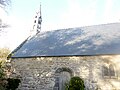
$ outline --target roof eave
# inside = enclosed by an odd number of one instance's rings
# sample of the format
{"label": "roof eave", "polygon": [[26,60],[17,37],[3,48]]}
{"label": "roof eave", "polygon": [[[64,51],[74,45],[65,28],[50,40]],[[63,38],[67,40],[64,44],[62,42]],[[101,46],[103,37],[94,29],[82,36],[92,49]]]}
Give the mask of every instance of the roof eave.
{"label": "roof eave", "polygon": [[102,56],[113,55],[111,56],[116,55],[120,55],[120,54],[96,54],[92,55],[93,54],[89,55],[58,55],[52,56],[54,55],[49,55],[43,56],[45,55],[37,56],[26,56],[14,57],[10,57],[13,58],[31,58],[44,57],[70,57],[77,56],[75,57],[80,56],[80,57],[91,56]]}

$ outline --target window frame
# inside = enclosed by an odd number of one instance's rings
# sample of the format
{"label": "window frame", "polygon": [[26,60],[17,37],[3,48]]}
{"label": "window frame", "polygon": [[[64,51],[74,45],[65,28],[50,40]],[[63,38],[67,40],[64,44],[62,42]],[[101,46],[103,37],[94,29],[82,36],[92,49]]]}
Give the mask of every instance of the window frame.
{"label": "window frame", "polygon": [[[103,77],[105,79],[116,79],[117,78],[116,75],[116,71],[114,65],[110,64],[108,65],[103,65],[102,67],[103,71],[102,69]],[[105,75],[105,69],[107,69],[108,75]],[[114,75],[112,77],[111,72],[112,70],[113,72]],[[112,66],[112,69],[111,68]]]}

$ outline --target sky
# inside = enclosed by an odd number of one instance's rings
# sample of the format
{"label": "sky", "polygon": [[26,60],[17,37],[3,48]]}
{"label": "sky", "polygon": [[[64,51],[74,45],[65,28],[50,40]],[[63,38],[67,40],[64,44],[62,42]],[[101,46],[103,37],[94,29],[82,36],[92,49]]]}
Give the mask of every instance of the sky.
{"label": "sky", "polygon": [[42,28],[41,30],[42,32],[47,31],[61,29],[75,27],[87,26],[92,25],[102,24],[109,23],[120,22],[120,0],[12,0],[12,2],[8,14],[5,14],[3,10],[0,9],[0,17],[4,19],[4,22],[7,22],[11,27],[7,29],[6,33],[2,33],[2,36],[0,33],[0,42],[0,47],[7,47],[13,50],[15,48],[29,36],[33,26],[34,18],[36,14],[36,11],[38,11],[40,7],[40,1],[41,3],[42,21]]}

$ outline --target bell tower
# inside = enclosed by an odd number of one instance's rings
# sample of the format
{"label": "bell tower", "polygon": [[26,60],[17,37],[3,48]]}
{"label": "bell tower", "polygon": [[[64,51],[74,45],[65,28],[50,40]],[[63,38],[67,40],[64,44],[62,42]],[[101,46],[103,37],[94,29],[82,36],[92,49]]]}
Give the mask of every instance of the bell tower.
{"label": "bell tower", "polygon": [[37,32],[38,34],[41,30],[42,17],[41,14],[41,3],[40,5],[40,9],[38,13],[38,17],[37,26]]}
{"label": "bell tower", "polygon": [[41,11],[41,3],[40,6],[38,13],[37,11],[36,14],[34,18],[34,22],[32,30],[33,33],[36,34],[40,33],[41,29],[42,18]]}

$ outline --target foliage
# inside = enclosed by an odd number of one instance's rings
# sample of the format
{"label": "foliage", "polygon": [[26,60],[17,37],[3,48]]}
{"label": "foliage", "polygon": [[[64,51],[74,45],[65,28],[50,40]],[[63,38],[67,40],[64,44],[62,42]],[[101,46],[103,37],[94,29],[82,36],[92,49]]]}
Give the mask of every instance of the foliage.
{"label": "foliage", "polygon": [[5,90],[5,88],[6,82],[5,84],[6,80],[4,80],[5,75],[4,70],[4,68],[2,64],[2,60],[0,63],[0,90]]}
{"label": "foliage", "polygon": [[7,48],[0,48],[0,65],[1,65],[0,69],[1,69],[3,68],[4,70],[6,62],[8,54],[10,53],[10,50]]}
{"label": "foliage", "polygon": [[66,90],[84,90],[85,85],[84,87],[84,81],[79,77],[72,77],[69,83],[69,84],[66,85]]}
{"label": "foliage", "polygon": [[0,90],[6,90],[7,80],[5,79],[0,79]]}
{"label": "foliage", "polygon": [[0,90],[5,90],[5,83],[6,85],[4,78],[5,75],[3,65],[2,67],[2,62],[0,62]]}
{"label": "foliage", "polygon": [[7,59],[7,57],[10,52],[11,51],[7,48],[0,48],[0,79],[3,78],[4,78],[5,74],[4,75],[5,63]]}
{"label": "foliage", "polygon": [[0,79],[4,78],[5,75],[4,70],[4,69],[1,63],[3,62],[0,62]]}
{"label": "foliage", "polygon": [[6,89],[9,90],[16,90],[18,88],[20,81],[21,83],[20,79],[9,78],[7,79],[8,83]]}
{"label": "foliage", "polygon": [[16,90],[18,88],[20,81],[21,83],[20,79],[9,78],[7,79],[0,79],[0,90]]}
{"label": "foliage", "polygon": [[10,52],[11,51],[7,48],[0,48],[0,90],[5,90],[6,84],[7,84],[7,80],[5,78],[5,71],[4,73],[5,68],[5,64],[7,57]]}
{"label": "foliage", "polygon": [[7,58],[7,57],[10,52],[9,48],[0,48],[0,58]]}

